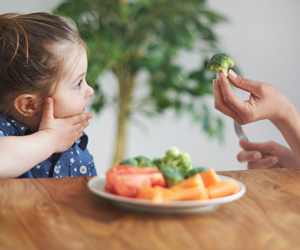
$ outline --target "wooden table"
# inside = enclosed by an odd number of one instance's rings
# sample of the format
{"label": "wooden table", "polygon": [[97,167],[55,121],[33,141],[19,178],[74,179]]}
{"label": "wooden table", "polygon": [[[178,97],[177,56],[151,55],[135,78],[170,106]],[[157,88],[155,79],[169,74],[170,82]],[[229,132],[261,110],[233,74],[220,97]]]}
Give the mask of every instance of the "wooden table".
{"label": "wooden table", "polygon": [[141,250],[148,249],[152,250],[183,249],[228,249],[233,250],[256,249],[300,249],[300,171],[286,169],[226,171],[218,173],[232,177],[244,183],[247,189],[246,194],[239,200],[221,205],[217,210],[205,213],[174,215],[164,215],[135,212],[121,208],[110,201],[100,198],[89,191],[87,187],[88,178],[80,177],[52,179],[12,179],[0,180],[0,249],[104,249],[113,250],[118,249]]}

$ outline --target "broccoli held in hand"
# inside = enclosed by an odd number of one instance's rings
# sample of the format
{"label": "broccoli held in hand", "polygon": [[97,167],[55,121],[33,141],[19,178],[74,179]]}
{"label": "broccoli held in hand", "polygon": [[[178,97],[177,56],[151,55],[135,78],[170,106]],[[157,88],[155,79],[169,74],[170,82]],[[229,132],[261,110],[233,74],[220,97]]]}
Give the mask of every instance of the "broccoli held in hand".
{"label": "broccoli held in hand", "polygon": [[155,158],[153,161],[157,167],[161,170],[165,167],[170,167],[174,169],[183,175],[184,175],[190,170],[194,167],[189,154],[185,152],[180,151],[177,147],[170,147],[166,152],[166,153],[165,157],[161,158]]}
{"label": "broccoli held in hand", "polygon": [[213,56],[208,63],[207,66],[210,70],[215,70],[221,72],[223,72],[227,77],[228,75],[228,68],[234,66],[234,64],[233,60],[228,57],[225,53],[218,53]]}

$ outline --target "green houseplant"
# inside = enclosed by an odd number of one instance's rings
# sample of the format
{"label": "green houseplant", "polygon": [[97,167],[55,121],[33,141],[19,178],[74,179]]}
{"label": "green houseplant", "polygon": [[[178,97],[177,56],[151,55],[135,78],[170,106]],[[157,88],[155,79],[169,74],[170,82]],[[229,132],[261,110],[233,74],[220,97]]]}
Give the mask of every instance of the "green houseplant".
{"label": "green houseplant", "polygon": [[[217,117],[213,116],[203,97],[212,94],[212,80],[215,75],[206,68],[207,59],[217,50],[217,38],[213,29],[217,24],[226,21],[225,17],[208,8],[206,1],[202,0],[75,0],[63,0],[54,12],[63,15],[70,17],[75,21],[82,36],[87,45],[89,65],[87,77],[87,81],[95,89],[95,98],[91,107],[97,112],[107,106],[107,94],[101,90],[100,75],[106,72],[111,72],[116,76],[118,88],[118,94],[109,100],[117,106],[116,112],[118,116],[118,125],[113,165],[117,164],[125,157],[126,129],[129,120],[134,118],[136,114],[142,114],[151,117],[162,114],[169,109],[173,109],[178,113],[187,112],[192,116],[192,120],[199,122],[202,128],[208,136],[222,138],[222,121]],[[178,61],[178,54],[183,51],[194,51],[202,57],[194,71],[188,72]],[[133,94],[135,89],[140,84],[147,84],[147,93],[142,96]],[[138,82],[138,77],[143,72],[147,80]]]}

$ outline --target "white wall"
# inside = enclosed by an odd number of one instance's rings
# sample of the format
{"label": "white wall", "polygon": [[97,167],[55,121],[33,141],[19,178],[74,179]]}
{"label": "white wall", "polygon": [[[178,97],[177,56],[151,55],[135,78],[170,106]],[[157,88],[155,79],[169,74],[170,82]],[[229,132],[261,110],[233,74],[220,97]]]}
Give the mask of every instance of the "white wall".
{"label": "white wall", "polygon": [[[239,67],[245,77],[273,84],[290,98],[298,109],[300,108],[299,89],[300,71],[298,65],[300,53],[299,43],[300,39],[300,16],[297,12],[300,8],[300,1],[294,0],[255,0],[249,1],[227,0],[210,0],[209,4],[213,9],[222,13],[230,19],[229,23],[220,25],[217,30],[220,38],[220,48],[231,56]],[[225,123],[225,142],[221,144],[215,140],[209,140],[196,124],[192,125],[188,116],[177,118],[170,113],[163,117],[150,120],[145,118],[139,119],[146,128],[136,124],[131,124],[129,128],[129,135],[127,147],[127,156],[134,156],[142,154],[151,158],[163,155],[167,148],[174,145],[184,151],[189,152],[196,165],[201,165],[215,168],[217,170],[226,170],[245,169],[245,164],[236,162],[236,156],[239,151],[238,140],[234,133],[232,119],[222,116]],[[109,168],[113,152],[115,125],[116,120],[113,114],[113,110],[106,110],[99,116],[95,116],[86,130],[90,137],[89,148],[94,156],[98,172],[103,173]],[[60,0],[51,1],[45,0],[13,0],[9,1],[1,0],[0,5],[0,13],[11,12],[21,12],[50,11]],[[244,127],[251,141],[261,142],[272,140],[287,145],[281,135],[269,121],[261,121]],[[197,56],[185,60],[188,55],[183,55],[181,60],[190,68],[197,63]],[[111,76],[107,76],[104,83],[105,87],[113,87]],[[246,100],[249,95],[234,89],[236,95]],[[208,97],[208,102],[213,106],[213,99]]]}
{"label": "white wall", "polygon": [[8,0],[10,1],[4,0],[0,0],[0,12],[1,14],[11,12],[23,13],[38,12],[49,12],[56,6],[62,1],[60,0],[50,0],[52,1],[46,0]]}

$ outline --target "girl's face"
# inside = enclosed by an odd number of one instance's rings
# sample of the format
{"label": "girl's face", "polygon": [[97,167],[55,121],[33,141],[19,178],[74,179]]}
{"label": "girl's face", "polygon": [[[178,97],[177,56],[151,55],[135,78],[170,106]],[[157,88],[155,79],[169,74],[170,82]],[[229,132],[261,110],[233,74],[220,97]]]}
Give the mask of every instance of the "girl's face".
{"label": "girl's face", "polygon": [[69,48],[71,52],[69,56],[66,60],[64,74],[60,82],[59,83],[54,95],[52,97],[54,101],[54,118],[63,118],[72,116],[83,113],[88,103],[88,99],[94,92],[92,88],[87,84],[86,79],[87,68],[88,64],[86,51],[82,45],[71,45],[74,47]]}

